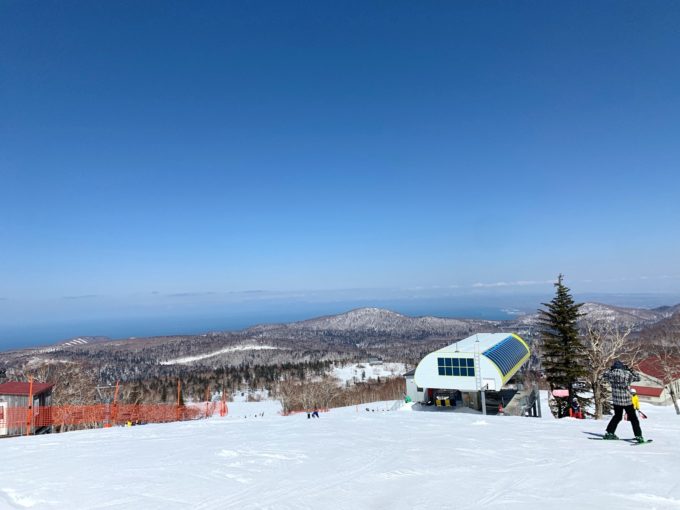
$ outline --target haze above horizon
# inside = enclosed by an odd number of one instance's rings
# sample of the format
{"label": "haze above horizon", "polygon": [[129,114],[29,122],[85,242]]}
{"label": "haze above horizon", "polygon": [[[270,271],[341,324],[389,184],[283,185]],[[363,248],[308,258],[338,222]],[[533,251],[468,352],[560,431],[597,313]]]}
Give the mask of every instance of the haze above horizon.
{"label": "haze above horizon", "polygon": [[[492,309],[498,296],[547,295],[558,272],[576,293],[646,294],[658,301],[680,295],[680,165],[680,65],[680,5],[663,2],[481,3],[345,2],[336,5],[301,2],[17,2],[0,0],[0,343],[27,335],[41,324],[207,316],[224,306],[263,317],[316,310],[314,303],[376,303],[420,299],[418,309],[453,307],[448,297],[484,294]],[[259,298],[262,293],[277,296],[273,305]]]}

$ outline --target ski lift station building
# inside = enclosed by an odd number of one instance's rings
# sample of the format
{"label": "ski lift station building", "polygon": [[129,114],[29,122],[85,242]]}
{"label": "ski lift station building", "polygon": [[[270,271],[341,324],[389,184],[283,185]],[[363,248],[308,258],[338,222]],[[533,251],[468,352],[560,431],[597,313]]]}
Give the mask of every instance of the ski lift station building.
{"label": "ski lift station building", "polygon": [[473,394],[476,408],[479,404],[475,395],[482,390],[493,391],[500,391],[503,387],[530,357],[531,351],[526,342],[515,333],[479,333],[428,354],[421,360],[414,372],[406,374],[407,395],[415,402],[426,402],[432,400],[435,393],[444,390],[457,390],[462,393]]}

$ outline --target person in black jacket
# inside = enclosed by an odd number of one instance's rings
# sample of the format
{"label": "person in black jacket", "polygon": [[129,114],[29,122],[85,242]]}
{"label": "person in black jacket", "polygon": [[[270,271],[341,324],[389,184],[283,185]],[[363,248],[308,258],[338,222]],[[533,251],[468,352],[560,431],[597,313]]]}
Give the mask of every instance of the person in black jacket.
{"label": "person in black jacket", "polygon": [[629,421],[631,423],[636,440],[641,443],[645,442],[642,433],[639,421],[629,391],[629,387],[632,382],[641,380],[639,375],[630,369],[620,361],[616,360],[608,372],[603,375],[603,378],[610,383],[612,390],[612,401],[614,409],[614,414],[607,427],[604,439],[618,439],[615,433],[617,427],[620,422],[625,411]]}

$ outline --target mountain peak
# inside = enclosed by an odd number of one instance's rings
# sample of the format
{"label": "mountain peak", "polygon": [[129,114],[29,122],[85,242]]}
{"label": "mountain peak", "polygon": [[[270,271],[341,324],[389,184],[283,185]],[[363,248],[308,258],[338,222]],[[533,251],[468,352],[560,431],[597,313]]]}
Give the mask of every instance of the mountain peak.
{"label": "mountain peak", "polygon": [[321,317],[292,324],[292,328],[317,329],[333,329],[338,330],[361,329],[370,329],[372,330],[383,329],[387,326],[393,326],[395,322],[407,321],[412,319],[392,311],[375,307],[366,307],[352,310],[336,315]]}
{"label": "mountain peak", "polygon": [[376,317],[389,317],[394,318],[401,317],[405,317],[405,316],[396,312],[386,309],[374,307],[364,307],[355,309],[349,311],[338,315],[338,316],[359,317],[365,317],[369,316]]}

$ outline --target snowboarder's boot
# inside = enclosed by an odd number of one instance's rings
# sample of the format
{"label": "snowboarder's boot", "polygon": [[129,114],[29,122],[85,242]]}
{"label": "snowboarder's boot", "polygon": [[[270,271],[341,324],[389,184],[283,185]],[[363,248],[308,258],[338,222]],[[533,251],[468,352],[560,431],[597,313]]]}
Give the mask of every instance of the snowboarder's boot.
{"label": "snowboarder's boot", "polygon": [[635,441],[638,443],[644,443],[646,442],[643,436],[635,436]]}
{"label": "snowboarder's boot", "polygon": [[610,433],[608,432],[604,434],[603,439],[606,440],[618,440],[619,438],[614,433]]}

